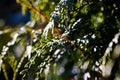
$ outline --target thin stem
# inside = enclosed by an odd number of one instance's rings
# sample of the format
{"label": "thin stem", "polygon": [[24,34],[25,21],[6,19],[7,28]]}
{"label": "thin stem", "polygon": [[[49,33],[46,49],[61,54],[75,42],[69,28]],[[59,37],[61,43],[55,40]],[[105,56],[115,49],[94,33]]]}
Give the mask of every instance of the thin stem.
{"label": "thin stem", "polygon": [[[30,6],[26,6],[30,9],[33,10],[36,14],[40,15],[43,20],[49,22],[49,20],[44,14],[39,11],[41,10],[39,10],[35,7],[34,6],[30,0],[28,0],[30,4]],[[23,1],[19,0],[18,3],[26,5]]]}
{"label": "thin stem", "polygon": [[3,63],[2,62],[2,67],[1,65],[4,75],[6,80],[8,80],[8,77],[6,69],[6,65]]}
{"label": "thin stem", "polygon": [[40,15],[43,19],[44,20],[48,22],[49,22],[49,20],[44,14],[39,11],[41,10],[39,10],[35,7],[33,5],[31,1],[29,0],[28,0],[30,4],[29,9],[30,9],[36,12],[36,14]]}
{"label": "thin stem", "polygon": [[21,59],[19,63],[20,64],[18,64],[13,76],[13,80],[16,80],[17,74],[19,70],[19,69],[21,66],[23,62],[27,55],[26,52]]}

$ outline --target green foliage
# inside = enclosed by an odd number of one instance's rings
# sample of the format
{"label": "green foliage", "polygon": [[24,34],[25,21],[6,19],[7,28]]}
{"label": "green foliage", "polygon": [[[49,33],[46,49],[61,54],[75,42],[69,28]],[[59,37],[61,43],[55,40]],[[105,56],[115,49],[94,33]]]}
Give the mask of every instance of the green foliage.
{"label": "green foliage", "polygon": [[[30,21],[22,27],[17,29],[8,29],[8,31],[4,30],[0,35],[1,38],[6,35],[8,39],[4,42],[4,40],[0,40],[4,43],[0,43],[0,47],[2,47],[0,57],[0,67],[2,68],[2,72],[4,72],[4,76],[6,80],[11,79],[15,80],[20,78],[21,79],[30,80],[28,79],[43,80],[68,80],[72,79],[79,80],[106,80],[104,79],[111,80],[115,80],[119,79],[120,71],[120,44],[120,38],[119,40],[120,33],[119,28],[120,22],[120,16],[119,18],[120,12],[119,0],[113,1],[115,0],[101,0],[97,1],[87,0],[65,0],[57,1],[51,0],[53,1],[45,0],[27,0],[29,1],[17,0],[22,6],[24,11],[25,9],[30,8],[32,21]],[[6,67],[12,68],[13,73],[12,77],[9,77]],[[50,18],[48,23],[46,17]],[[45,19],[48,24],[45,24]],[[37,14],[40,9],[39,15]],[[45,25],[39,25],[44,24]]]}

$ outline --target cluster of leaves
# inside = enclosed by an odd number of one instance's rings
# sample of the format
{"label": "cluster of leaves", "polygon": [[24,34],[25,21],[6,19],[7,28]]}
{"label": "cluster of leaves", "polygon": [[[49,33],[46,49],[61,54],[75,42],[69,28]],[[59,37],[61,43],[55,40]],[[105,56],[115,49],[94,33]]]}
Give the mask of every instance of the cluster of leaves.
{"label": "cluster of leaves", "polygon": [[[7,76],[7,71],[6,65],[9,65],[13,72],[13,80],[21,78],[27,80],[25,79],[46,80],[44,79],[51,80],[67,80],[71,79],[80,80],[85,80],[89,79],[94,80],[103,80],[107,79],[116,80],[120,79],[119,75],[120,75],[120,48],[120,42],[119,38],[120,34],[119,28],[120,28],[120,0],[113,1],[115,0],[97,0],[99,1],[91,0],[61,0],[60,2],[56,1],[56,3],[54,1],[42,0],[30,0],[26,1],[18,0],[18,2],[22,4],[24,9],[28,7],[31,11],[32,20],[22,27],[18,29],[9,29],[9,31],[4,30],[0,33],[0,37],[8,34],[10,38],[0,47],[3,47],[1,51],[0,58],[0,66],[4,74],[3,76],[8,80],[9,76]],[[45,18],[50,15],[49,13],[50,11],[46,9],[49,5],[54,4],[54,7],[57,2],[58,3],[54,10],[52,6],[48,9],[53,10],[49,19]],[[41,18],[44,23],[45,20],[47,24],[44,29],[39,26],[42,22],[40,22]],[[41,11],[46,12],[46,14],[41,13]],[[10,37],[9,33],[10,34],[14,37]],[[39,23],[35,25],[36,22]]]}

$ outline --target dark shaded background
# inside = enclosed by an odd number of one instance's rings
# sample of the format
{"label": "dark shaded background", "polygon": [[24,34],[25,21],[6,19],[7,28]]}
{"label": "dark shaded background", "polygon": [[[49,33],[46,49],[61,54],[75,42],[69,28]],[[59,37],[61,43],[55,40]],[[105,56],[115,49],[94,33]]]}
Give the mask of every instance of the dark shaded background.
{"label": "dark shaded background", "polygon": [[28,10],[25,15],[22,14],[21,7],[20,5],[16,3],[16,0],[0,0],[0,20],[5,21],[3,22],[7,25],[12,25],[10,26],[16,25],[22,23],[23,24],[30,20],[30,14]]}

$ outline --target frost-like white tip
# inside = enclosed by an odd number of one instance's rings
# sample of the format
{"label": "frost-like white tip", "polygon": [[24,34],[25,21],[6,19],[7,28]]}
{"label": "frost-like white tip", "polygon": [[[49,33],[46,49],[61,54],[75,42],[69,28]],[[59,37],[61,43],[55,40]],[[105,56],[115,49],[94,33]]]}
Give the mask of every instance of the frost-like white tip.
{"label": "frost-like white tip", "polygon": [[28,56],[28,59],[30,59],[31,55],[32,47],[30,44],[28,47],[27,45],[26,52]]}

